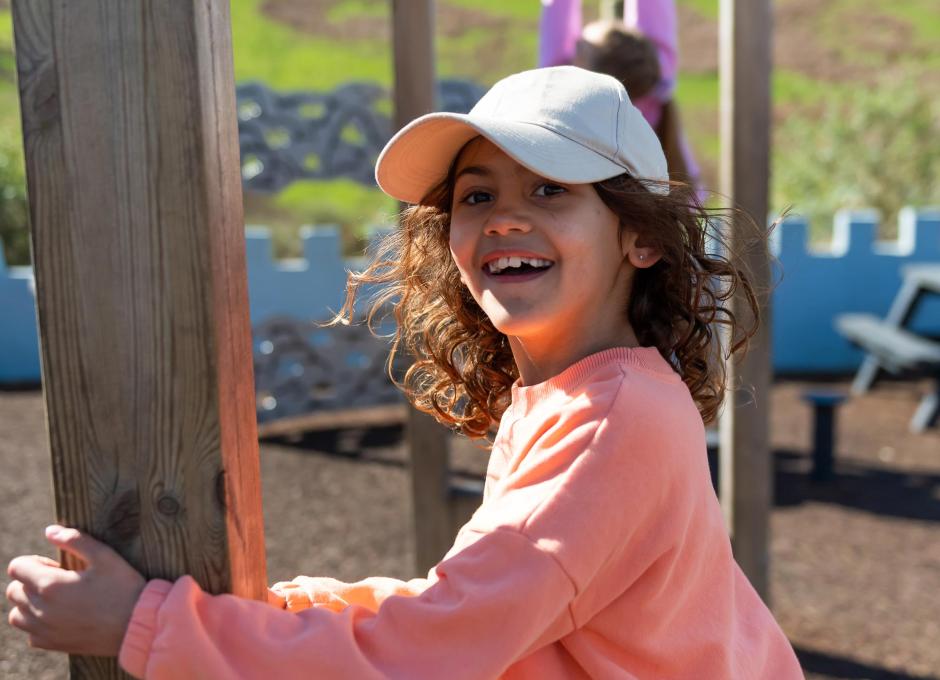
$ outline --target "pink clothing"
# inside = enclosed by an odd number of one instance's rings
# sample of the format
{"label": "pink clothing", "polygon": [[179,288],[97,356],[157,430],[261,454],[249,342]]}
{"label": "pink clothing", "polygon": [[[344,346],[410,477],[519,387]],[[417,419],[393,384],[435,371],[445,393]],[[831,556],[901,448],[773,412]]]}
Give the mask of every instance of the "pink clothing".
{"label": "pink clothing", "polygon": [[[624,24],[639,31],[656,45],[659,58],[660,80],[651,92],[633,102],[650,125],[655,128],[660,122],[663,105],[673,98],[678,75],[678,41],[676,8],[674,0],[624,0]],[[542,0],[542,11],[540,19],[539,67],[571,64],[574,59],[577,41],[582,31],[581,0]],[[684,134],[680,141],[683,159],[690,178],[698,186],[700,170]]]}
{"label": "pink clothing", "polygon": [[[623,21],[626,26],[637,29],[656,45],[660,66],[660,83],[648,97],[661,104],[672,98],[678,74],[678,49],[677,18],[674,0],[625,0]],[[540,19],[539,67],[571,64],[574,59],[576,44],[582,29],[582,0],[542,0],[542,11]],[[638,100],[635,104],[642,109]]]}
{"label": "pink clothing", "polygon": [[654,347],[613,348],[585,358],[543,384],[512,387],[512,403],[502,419],[490,459],[482,505],[458,534],[454,546],[426,578],[406,582],[377,577],[349,585],[329,578],[302,577],[276,587],[296,613],[228,595],[207,596],[188,575],[175,582],[151,581],[138,601],[120,653],[121,667],[137,677],[160,679],[212,678],[475,679],[625,679],[794,680],[803,676],[790,643],[734,561],[723,518],[708,475],[704,426],[686,385]]}

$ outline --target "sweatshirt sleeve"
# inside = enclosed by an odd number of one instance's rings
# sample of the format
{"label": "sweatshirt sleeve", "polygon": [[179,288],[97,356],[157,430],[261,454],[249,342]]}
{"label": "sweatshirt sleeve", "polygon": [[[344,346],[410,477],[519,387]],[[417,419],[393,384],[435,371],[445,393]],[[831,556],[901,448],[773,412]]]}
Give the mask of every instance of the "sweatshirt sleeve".
{"label": "sweatshirt sleeve", "polygon": [[326,679],[431,678],[495,678],[528,650],[551,642],[572,629],[567,607],[574,594],[573,584],[558,563],[519,532],[504,528],[485,535],[436,566],[437,581],[418,596],[389,595],[375,612],[356,603],[337,611],[316,606],[294,613],[230,595],[208,595],[187,575],[172,583],[151,580],[138,600],[120,652],[120,665],[133,676],[147,679],[244,678],[274,677],[285,680],[314,677]]}

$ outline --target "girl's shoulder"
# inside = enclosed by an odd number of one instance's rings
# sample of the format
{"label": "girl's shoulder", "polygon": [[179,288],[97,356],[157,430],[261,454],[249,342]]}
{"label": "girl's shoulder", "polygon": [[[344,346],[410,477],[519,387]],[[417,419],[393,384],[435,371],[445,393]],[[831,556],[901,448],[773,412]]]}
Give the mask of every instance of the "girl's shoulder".
{"label": "girl's shoulder", "polygon": [[704,441],[704,426],[699,410],[682,378],[655,348],[632,348],[640,350],[623,357],[584,382],[568,406],[572,418],[580,420],[591,419],[599,429],[611,430],[610,436],[616,439],[634,439],[641,435],[643,439],[656,439],[664,446],[678,446],[679,441],[684,443]]}
{"label": "girl's shoulder", "polygon": [[669,363],[652,347],[624,348],[610,349],[588,356],[549,381],[529,387],[513,386],[512,405],[505,417],[507,426],[513,422],[524,421],[526,425],[518,429],[546,432],[559,429],[568,430],[615,425],[618,430],[650,423],[669,423],[701,426],[701,420],[687,387]]}
{"label": "girl's shoulder", "polygon": [[637,408],[650,401],[661,407],[663,401],[685,402],[691,396],[681,377],[655,347],[636,347],[632,348],[616,348],[600,353],[597,365],[591,370],[585,371],[577,386],[573,386],[569,393],[573,401],[589,402],[592,406],[600,408],[606,405],[609,409],[632,407]]}

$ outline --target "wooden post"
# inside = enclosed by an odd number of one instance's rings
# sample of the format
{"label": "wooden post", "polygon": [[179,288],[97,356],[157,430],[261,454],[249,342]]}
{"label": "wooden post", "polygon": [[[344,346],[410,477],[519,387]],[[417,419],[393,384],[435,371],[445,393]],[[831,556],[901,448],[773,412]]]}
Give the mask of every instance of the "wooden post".
{"label": "wooden post", "polygon": [[[13,0],[14,25],[32,228],[32,239],[57,521],[80,528],[110,544],[146,576],[173,579],[188,572],[208,591],[264,599],[266,581],[239,162],[228,0],[192,0],[155,3],[125,0]],[[72,657],[73,678],[121,677],[113,659]]]}
{"label": "wooden post", "polygon": [[[409,408],[407,433],[410,456],[415,534],[416,568],[419,573],[425,573],[443,557],[453,540],[454,534],[448,497],[449,432],[428,416]],[[392,4],[394,67],[394,95],[395,127],[399,129],[415,118],[435,110],[435,88],[433,30],[433,0],[394,0]]]}
{"label": "wooden post", "polygon": [[[745,264],[753,278],[761,308],[762,322],[759,333],[751,339],[751,350],[742,362],[728,362],[728,385],[736,389],[728,393],[720,424],[721,446],[721,496],[732,537],[735,556],[742,569],[760,595],[769,605],[768,568],[769,513],[772,506],[772,469],[768,437],[768,403],[772,379],[771,350],[770,269],[766,249],[745,250]],[[763,230],[768,212],[770,124],[771,0],[721,0],[720,13],[721,171],[721,192],[752,216]],[[748,320],[744,300],[739,298],[733,301],[734,316]],[[734,249],[743,226],[736,217],[730,236]]]}

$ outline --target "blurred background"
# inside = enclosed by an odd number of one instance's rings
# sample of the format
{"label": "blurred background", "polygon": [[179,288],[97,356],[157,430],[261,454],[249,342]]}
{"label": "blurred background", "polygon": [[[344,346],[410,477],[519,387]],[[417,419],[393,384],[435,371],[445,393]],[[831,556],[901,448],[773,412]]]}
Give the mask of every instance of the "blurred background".
{"label": "blurred background", "polygon": [[[774,297],[774,381],[769,403],[775,478],[770,547],[772,610],[796,648],[808,678],[940,680],[940,437],[935,419],[922,422],[940,381],[940,362],[931,363],[940,335],[940,207],[940,5],[934,0],[774,0],[771,216],[790,206],[792,219],[775,246],[785,277]],[[394,224],[397,205],[370,182],[370,164],[391,130],[393,70],[389,3],[385,0],[230,0],[238,100],[260,423],[339,403],[333,396],[311,401],[309,383],[290,382],[316,364],[283,347],[299,334],[318,345],[308,321],[323,319],[338,302],[345,269],[356,265],[373,233]],[[378,574],[407,578],[415,574],[410,488],[400,424],[378,426],[289,428],[264,438],[262,457],[269,581],[319,573],[350,580]],[[0,478],[0,558],[44,549],[40,529],[54,518],[34,319],[30,314],[26,188],[9,1],[0,0],[0,452],[0,468],[22,472]],[[488,86],[509,73],[537,66],[540,6],[537,0],[437,0],[435,22],[436,76],[449,84],[439,94],[440,105],[465,110]],[[679,73],[675,96],[706,187],[717,191],[719,143],[718,0],[677,0]],[[0,631],[0,678],[56,678],[65,676],[64,657],[31,651],[5,625]],[[840,315],[863,312],[889,327],[907,326],[921,342],[916,359],[898,357],[900,340],[889,333],[878,347],[858,344],[866,326],[838,325]],[[450,459],[456,474],[477,479],[485,468],[486,451],[459,446]],[[815,477],[823,453],[819,433],[833,413],[830,447],[836,469],[826,480]],[[883,364],[899,369],[860,378],[864,361],[878,353]],[[377,358],[361,347],[352,363],[379,376]],[[599,17],[599,2],[584,0],[584,21]],[[905,282],[922,287],[910,300],[900,298]],[[317,268],[332,277],[328,284],[309,278]],[[827,413],[824,395],[842,395]],[[380,380],[369,389],[388,396]]]}
{"label": "blurred background", "polygon": [[[897,211],[904,205],[940,204],[940,165],[935,141],[940,134],[940,13],[934,0],[777,0],[774,5],[772,213],[791,205],[810,220],[812,242],[825,242],[831,235],[833,214],[839,208],[875,208],[882,211],[881,237],[895,237]],[[391,39],[386,0],[233,0],[231,4],[235,72],[238,83],[259,82],[277,91],[331,91],[344,84],[359,81],[390,87],[392,80]],[[436,52],[438,77],[466,79],[487,87],[506,74],[536,66],[540,4],[537,0],[442,0],[436,3]],[[378,190],[347,179],[331,181],[298,181],[274,195],[245,191],[246,222],[270,226],[275,232],[275,251],[279,256],[300,255],[299,224],[339,224],[350,253],[367,225],[386,221],[396,207]],[[676,95],[707,186],[717,190],[718,138],[718,0],[678,0],[680,72]],[[0,229],[9,264],[27,264],[29,254],[24,230],[25,196],[9,0],[0,0]],[[598,17],[598,2],[584,1],[584,21]]]}

